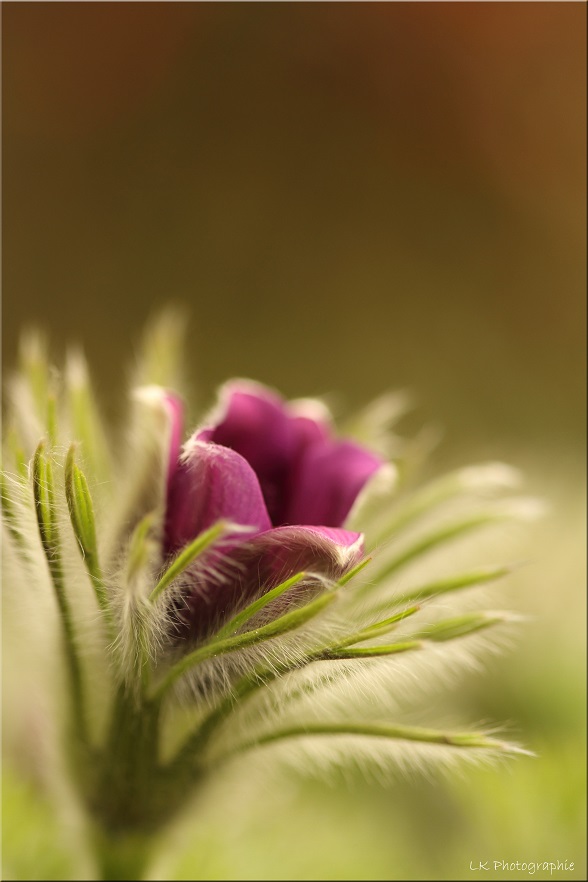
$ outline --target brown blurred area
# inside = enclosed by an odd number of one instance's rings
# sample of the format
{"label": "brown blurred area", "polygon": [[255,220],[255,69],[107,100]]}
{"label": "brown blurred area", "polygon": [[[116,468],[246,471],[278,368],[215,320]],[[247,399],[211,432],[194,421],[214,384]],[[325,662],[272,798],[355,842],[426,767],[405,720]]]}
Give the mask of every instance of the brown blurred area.
{"label": "brown blurred area", "polygon": [[425,414],[443,423],[463,447],[497,455],[505,436],[545,449],[579,443],[584,427],[585,197],[585,5],[580,3],[475,4],[8,3],[3,6],[4,202],[4,364],[13,365],[20,328],[33,323],[47,329],[59,353],[70,338],[83,340],[104,393],[120,391],[120,370],[147,315],[170,299],[186,306],[191,317],[190,366],[205,399],[227,375],[253,376],[295,395],[340,391],[350,405],[392,386],[414,388]]}

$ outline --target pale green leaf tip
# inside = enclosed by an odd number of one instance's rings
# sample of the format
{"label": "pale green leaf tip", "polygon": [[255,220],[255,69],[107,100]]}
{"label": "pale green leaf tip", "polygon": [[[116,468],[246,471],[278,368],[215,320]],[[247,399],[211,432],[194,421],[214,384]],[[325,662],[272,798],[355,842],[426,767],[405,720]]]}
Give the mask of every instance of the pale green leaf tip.
{"label": "pale green leaf tip", "polygon": [[77,448],[77,444],[74,440],[68,449],[65,462],[65,467],[66,489],[73,472],[73,467],[75,463],[75,456]]}
{"label": "pale green leaf tip", "polygon": [[516,755],[524,756],[532,758],[538,758],[539,755],[535,752],[531,750],[516,744],[508,742],[500,742],[501,746],[505,753]]}
{"label": "pale green leaf tip", "polygon": [[97,558],[96,534],[92,502],[84,474],[75,462],[76,443],[70,445],[66,459],[65,470],[65,485],[67,502],[73,529],[85,557]]}
{"label": "pale green leaf tip", "polygon": [[356,565],[339,579],[336,585],[343,587],[372,562],[373,558],[371,555],[364,558]]}

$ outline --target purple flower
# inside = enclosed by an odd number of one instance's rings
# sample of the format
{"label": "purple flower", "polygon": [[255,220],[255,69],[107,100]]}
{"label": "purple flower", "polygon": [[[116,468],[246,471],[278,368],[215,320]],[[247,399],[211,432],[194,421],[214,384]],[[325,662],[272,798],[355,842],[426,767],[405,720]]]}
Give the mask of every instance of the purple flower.
{"label": "purple flower", "polygon": [[338,579],[360,559],[363,550],[362,535],[341,529],[361,490],[383,463],[379,457],[351,441],[335,438],[327,411],[317,402],[286,402],[269,389],[248,381],[233,381],[222,388],[220,401],[208,425],[196,431],[174,462],[180,434],[181,413],[173,402],[168,409],[172,418],[172,450],[169,473],[164,544],[166,556],[175,553],[221,518],[250,528],[248,532],[233,534],[224,540],[218,559],[225,562],[224,579],[218,579],[218,567],[209,567],[196,574],[194,589],[186,599],[191,636],[203,636],[240,605],[301,569]]}

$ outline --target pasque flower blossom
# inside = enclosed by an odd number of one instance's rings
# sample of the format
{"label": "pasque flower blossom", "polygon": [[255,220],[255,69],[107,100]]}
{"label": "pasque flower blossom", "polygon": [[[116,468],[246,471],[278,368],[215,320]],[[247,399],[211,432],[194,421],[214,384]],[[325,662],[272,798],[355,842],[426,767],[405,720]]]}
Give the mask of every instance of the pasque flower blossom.
{"label": "pasque flower blossom", "polygon": [[230,577],[220,582],[211,571],[200,571],[193,592],[185,600],[192,633],[203,635],[222,622],[237,604],[249,602],[259,590],[260,582],[267,590],[297,571],[305,570],[337,579],[359,561],[363,552],[363,535],[341,528],[363,488],[384,464],[383,459],[355,442],[334,437],[332,422],[316,402],[285,403],[276,393],[256,383],[233,380],[222,389],[220,405],[209,423],[195,432],[178,457],[181,414],[177,406],[169,410],[173,425],[166,506],[164,549],[166,554],[174,553],[222,518],[250,529],[223,541],[222,552],[237,564]]}
{"label": "pasque flower blossom", "polygon": [[[132,392],[123,443],[111,440],[95,399],[83,356],[70,352],[60,385],[39,339],[24,341],[19,372],[9,381],[2,481],[5,593],[10,598],[8,631],[19,635],[14,653],[25,651],[26,669],[34,667],[41,695],[56,697],[43,737],[55,732],[92,842],[101,879],[137,879],[144,873],[157,832],[174,820],[204,779],[230,758],[259,752],[321,772],[352,760],[382,773],[404,766],[439,766],[464,758],[521,752],[519,747],[479,731],[446,731],[403,723],[400,705],[439,684],[439,677],[488,649],[487,632],[513,618],[508,612],[458,608],[460,594],[508,574],[505,565],[459,565],[442,551],[467,534],[529,512],[528,501],[499,498],[518,483],[514,469],[495,463],[461,469],[418,487],[402,482],[410,474],[411,444],[396,449],[395,463],[381,453],[398,402],[384,397],[355,421],[356,436],[339,437],[327,408],[318,401],[287,402],[271,389],[249,381],[233,380],[222,388],[217,406],[184,444],[183,407],[176,390],[179,323],[165,316],[145,337]],[[15,743],[21,756],[29,719],[26,707],[4,715],[13,722],[6,743]],[[52,682],[46,655],[59,647],[64,676]],[[9,690],[27,701],[34,686]],[[385,481],[398,465],[399,483]],[[19,663],[7,666],[18,677]],[[184,716],[186,701],[194,713]]]}

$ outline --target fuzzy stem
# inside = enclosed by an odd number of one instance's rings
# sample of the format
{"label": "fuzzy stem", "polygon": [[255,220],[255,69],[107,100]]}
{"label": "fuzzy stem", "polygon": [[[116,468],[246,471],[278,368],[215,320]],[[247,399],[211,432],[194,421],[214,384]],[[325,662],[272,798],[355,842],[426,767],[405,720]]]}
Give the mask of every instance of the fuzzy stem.
{"label": "fuzzy stem", "polygon": [[416,492],[407,500],[400,503],[400,509],[395,512],[372,542],[372,547],[377,547],[391,538],[425,514],[435,510],[445,503],[469,491],[500,491],[516,485],[518,476],[515,471],[501,464],[487,464],[480,466],[460,469],[435,479]]}
{"label": "fuzzy stem", "polygon": [[352,634],[343,640],[331,645],[328,650],[336,650],[369,640],[393,630],[397,624],[410,617],[420,611],[421,607],[417,604],[400,611],[384,620],[379,621]]}
{"label": "fuzzy stem", "polygon": [[114,621],[108,595],[98,560],[95,520],[93,505],[86,477],[75,462],[75,444],[71,444],[65,466],[65,486],[66,498],[72,526],[75,535],[91,582],[111,640],[115,639]]}
{"label": "fuzzy stem", "polygon": [[145,874],[151,858],[152,837],[141,834],[135,834],[118,836],[106,834],[102,831],[95,831],[93,839],[93,846],[99,873],[98,878],[104,882],[125,882],[125,880],[141,880],[145,878]]}
{"label": "fuzzy stem", "polygon": [[279,617],[265,625],[248,632],[218,641],[214,641],[195,650],[184,657],[171,668],[153,693],[153,699],[161,699],[184,673],[207,659],[259,643],[288,632],[304,624],[320,612],[335,599],[335,594],[322,594],[304,606],[295,609]]}
{"label": "fuzzy stem", "polygon": [[[218,636],[211,642],[187,655],[172,667],[154,691],[153,698],[161,699],[184,673],[206,659],[262,642],[294,629],[305,623],[319,613],[336,598],[334,591],[327,594],[321,594],[308,603],[282,615],[265,625],[247,632],[219,640]],[[334,585],[335,590],[345,585],[372,560],[368,556],[337,581]],[[296,575],[276,588],[275,592],[281,592],[303,573]]]}
{"label": "fuzzy stem", "polygon": [[254,672],[241,678],[226,697],[213,709],[196,730],[191,733],[167,768],[175,777],[181,777],[187,774],[197,766],[201,752],[215,731],[234,710],[236,706],[250,695],[296,667],[291,663],[284,663],[267,670]]}
{"label": "fuzzy stem", "polygon": [[527,753],[516,745],[493,739],[483,733],[473,732],[449,732],[410,726],[345,722],[347,723],[313,723],[303,726],[293,726],[280,730],[275,730],[259,737],[243,743],[230,751],[230,755],[239,753],[274,742],[296,737],[350,735],[445,745],[461,749],[486,750],[504,753]]}
{"label": "fuzzy stem", "polygon": [[71,688],[72,711],[77,735],[84,744],[87,740],[82,675],[76,645],[74,621],[66,594],[60,551],[59,537],[54,508],[54,488],[53,475],[50,460],[44,456],[44,441],[38,447],[33,460],[33,481],[35,506],[40,536],[56,598],[60,616],[66,661]]}
{"label": "fuzzy stem", "polygon": [[115,698],[109,734],[104,751],[104,759],[95,807],[104,827],[114,832],[140,830],[146,825],[146,817],[150,814],[152,798],[157,796],[155,782],[157,777],[159,714],[159,705],[155,703],[145,703],[121,686]]}
{"label": "fuzzy stem", "polygon": [[[494,513],[485,513],[487,514],[474,515],[455,522],[444,525],[437,530],[421,538],[384,565],[374,576],[374,584],[381,582],[418,557],[446,542],[460,537],[470,532],[488,525],[498,523],[507,519],[504,514]],[[372,587],[368,585],[362,588]]]}
{"label": "fuzzy stem", "polygon": [[63,642],[71,687],[72,704],[75,727],[83,743],[87,741],[82,675],[75,644],[75,636],[72,615],[65,594],[64,583],[60,564],[56,561],[48,562],[59,608],[63,632]]}
{"label": "fuzzy stem", "polygon": [[161,831],[175,816],[192,792],[199,778],[197,769],[191,779],[170,775],[168,769],[162,767],[159,760],[159,744],[161,708],[158,702],[148,701],[121,685],[114,699],[109,732],[99,762],[95,763],[93,783],[88,790],[88,809],[93,822],[93,844],[102,880],[127,880],[144,878],[153,848]]}
{"label": "fuzzy stem", "polygon": [[259,598],[248,605],[221,628],[215,635],[215,641],[233,636],[237,631],[266,606],[274,600],[282,595],[295,585],[302,582],[308,576],[304,571],[300,571],[288,579],[282,582],[272,589],[268,591]]}
{"label": "fuzzy stem", "polygon": [[[403,592],[395,596],[394,600],[396,604],[406,603],[417,600],[425,600],[442,594],[456,591],[481,584],[497,580],[509,574],[513,570],[512,566],[495,566],[482,568],[428,583],[409,591]],[[388,600],[385,609],[390,605]]]}
{"label": "fuzzy stem", "polygon": [[227,530],[227,521],[219,520],[216,524],[196,537],[178,556],[167,569],[148,597],[153,604],[166,588],[193,563],[196,559],[210,548]]}

